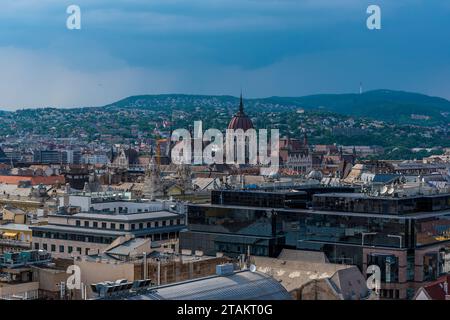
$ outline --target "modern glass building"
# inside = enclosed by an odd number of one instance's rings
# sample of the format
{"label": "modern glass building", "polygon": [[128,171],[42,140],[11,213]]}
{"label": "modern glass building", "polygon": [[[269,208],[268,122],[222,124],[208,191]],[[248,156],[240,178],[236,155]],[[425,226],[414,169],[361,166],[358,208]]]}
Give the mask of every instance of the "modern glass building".
{"label": "modern glass building", "polygon": [[[271,193],[265,202],[261,200],[261,192],[239,191],[241,196],[226,194],[231,191],[220,191],[213,195],[211,204],[193,204],[188,206],[188,231],[180,233],[180,248],[198,250],[211,255],[221,252],[231,256],[246,254],[276,257],[283,248],[317,250],[325,252],[331,262],[357,265],[365,275],[368,266],[374,264],[380,267],[383,285],[380,294],[386,298],[405,298],[411,296],[416,288],[425,282],[433,280],[450,269],[450,195],[417,196],[405,198],[385,197],[373,197],[358,193],[324,193],[312,195],[312,202],[307,202],[304,208],[290,208],[292,193],[277,197]],[[238,205],[236,201],[240,197],[245,200],[243,205]],[[295,202],[299,203],[304,194],[299,194]],[[257,205],[252,205],[252,197]]]}

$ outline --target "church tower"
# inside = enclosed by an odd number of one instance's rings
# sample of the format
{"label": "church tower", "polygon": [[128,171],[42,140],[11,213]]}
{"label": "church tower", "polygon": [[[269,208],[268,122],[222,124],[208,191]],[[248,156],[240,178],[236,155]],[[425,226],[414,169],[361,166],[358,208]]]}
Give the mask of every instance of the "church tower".
{"label": "church tower", "polygon": [[152,200],[157,196],[163,195],[161,188],[161,184],[160,169],[153,156],[152,156],[145,174],[143,192],[143,196],[148,197]]}
{"label": "church tower", "polygon": [[192,187],[191,167],[187,164],[182,164],[177,166],[177,174],[179,181],[179,183],[182,188],[184,193],[187,194],[191,193],[193,188]]}

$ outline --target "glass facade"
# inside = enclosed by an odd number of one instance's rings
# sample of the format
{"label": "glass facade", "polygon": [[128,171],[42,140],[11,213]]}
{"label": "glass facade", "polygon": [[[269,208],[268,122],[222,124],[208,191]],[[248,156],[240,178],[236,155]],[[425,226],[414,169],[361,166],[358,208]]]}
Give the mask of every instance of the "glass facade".
{"label": "glass facade", "polygon": [[279,245],[284,244],[284,236],[276,234],[282,231],[282,224],[281,220],[277,221],[277,214],[274,210],[236,209],[230,210],[227,208],[209,207],[189,206],[189,226],[190,232],[182,234],[183,240],[187,247],[196,246],[192,249],[205,251],[205,253],[214,255],[217,252],[226,252],[232,255],[237,255],[246,253],[250,250],[251,254],[267,256],[275,254]]}
{"label": "glass facade", "polygon": [[369,197],[365,194],[349,193],[316,194],[308,204],[309,209],[290,207],[286,205],[287,198],[283,199],[274,194],[264,201],[262,192],[245,192],[233,191],[225,198],[221,192],[216,193],[215,204],[188,204],[188,230],[180,234],[180,249],[201,250],[208,255],[215,255],[218,251],[232,257],[242,254],[277,257],[283,248],[290,249],[311,250],[324,252],[330,263],[343,263],[358,266],[364,275],[368,265],[376,265],[380,267],[382,284],[380,292],[382,298],[411,298],[414,294],[414,286],[407,284],[433,281],[444,273],[450,272],[450,195],[421,196],[406,198]]}
{"label": "glass facade", "polygon": [[246,206],[260,207],[279,208],[289,207],[290,208],[306,208],[307,200],[307,193],[303,191],[293,192],[273,192],[239,191],[212,191],[211,196],[211,204],[222,204]]}
{"label": "glass facade", "polygon": [[333,243],[335,242],[347,244],[388,247],[400,248],[400,237],[402,240],[402,246],[408,245],[410,239],[407,226],[407,221],[400,219],[389,219],[385,218],[337,215],[326,214],[315,214],[306,213],[295,215],[300,226],[299,231],[299,236],[306,240],[311,241],[328,242]]}
{"label": "glass facade", "polygon": [[233,209],[214,207],[202,207],[190,206],[188,222],[190,230],[196,231],[215,232],[220,233],[235,234],[247,236],[270,236],[275,235],[276,231],[281,229],[281,225],[276,223],[275,216],[272,214],[275,210],[256,210],[251,208],[239,209]]}
{"label": "glass facade", "polygon": [[419,246],[434,244],[450,240],[450,212],[448,215],[436,216],[432,216],[428,218],[423,218],[419,220],[415,220],[414,228],[415,232],[415,237],[416,245]]}
{"label": "glass facade", "polygon": [[313,202],[313,207],[321,210],[325,210],[345,212],[352,212],[388,214],[402,214],[437,211],[450,209],[450,195],[439,195],[403,198],[387,197],[368,197],[366,194],[356,193],[354,194],[328,194],[314,195]]}
{"label": "glass facade", "polygon": [[[369,246],[387,248],[401,248],[412,249],[426,245],[444,242],[450,239],[450,215],[429,216],[412,218],[401,216],[378,216],[374,214],[349,214],[302,210],[291,210],[271,208],[263,209],[259,208],[209,205],[188,205],[188,218],[189,232],[195,233],[198,238],[202,232],[209,234],[208,239],[215,243],[208,246],[211,254],[215,254],[213,250],[226,252],[245,253],[249,244],[257,245],[266,248],[263,255],[275,254],[279,251],[280,247],[319,250],[326,250],[335,246]],[[196,249],[201,251],[200,244]]]}
{"label": "glass facade", "polygon": [[428,253],[424,255],[423,260],[423,280],[426,281],[431,281],[436,280],[439,273],[438,253]]}
{"label": "glass facade", "polygon": [[408,244],[410,239],[408,232],[408,220],[402,219],[389,219],[370,216],[352,216],[337,214],[324,214],[308,212],[271,210],[258,210],[250,208],[237,208],[206,206],[194,206],[189,206],[188,220],[189,230],[244,235],[267,236],[281,236],[285,237],[287,245],[296,247],[298,241],[338,242],[358,245],[362,244],[364,233],[375,233],[364,236],[364,244],[391,247],[399,247],[399,238],[388,237],[388,235],[400,235],[404,241],[402,245]]}
{"label": "glass facade", "polygon": [[373,253],[368,255],[367,260],[369,265],[376,265],[380,267],[381,273],[381,282],[386,283],[398,283],[398,278],[399,266],[398,259],[395,255],[387,254],[383,254]]}

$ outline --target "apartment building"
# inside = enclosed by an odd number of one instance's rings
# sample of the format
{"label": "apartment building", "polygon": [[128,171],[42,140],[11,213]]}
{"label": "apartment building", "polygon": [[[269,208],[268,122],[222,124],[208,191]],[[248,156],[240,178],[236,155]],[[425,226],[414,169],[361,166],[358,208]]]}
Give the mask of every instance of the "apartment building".
{"label": "apartment building", "polygon": [[44,225],[32,227],[33,236],[32,245],[34,249],[48,250],[54,258],[72,258],[76,256],[100,253],[109,247],[118,237],[125,236],[151,239],[153,247],[168,242],[176,243],[181,230],[185,228],[185,217],[180,204],[168,201],[154,201],[146,202],[131,199],[129,194],[115,193],[81,193],[62,197],[57,213],[48,215],[48,225]]}

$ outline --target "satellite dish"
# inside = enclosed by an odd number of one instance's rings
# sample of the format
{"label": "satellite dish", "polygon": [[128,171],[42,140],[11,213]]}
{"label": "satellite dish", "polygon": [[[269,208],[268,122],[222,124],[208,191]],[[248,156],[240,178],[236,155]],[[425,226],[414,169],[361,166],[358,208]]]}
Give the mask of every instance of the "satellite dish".
{"label": "satellite dish", "polygon": [[251,264],[249,268],[250,272],[256,272],[256,266],[253,264]]}
{"label": "satellite dish", "polygon": [[385,186],[383,186],[380,192],[381,195],[387,194],[386,193],[388,190],[389,189]]}

